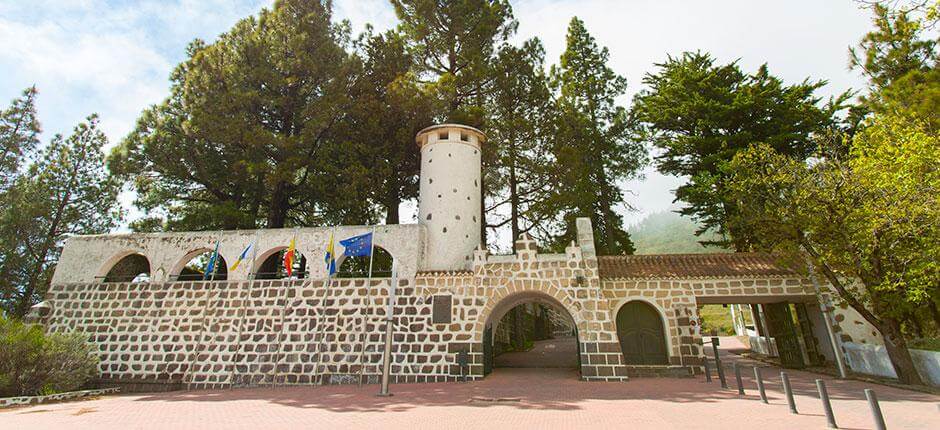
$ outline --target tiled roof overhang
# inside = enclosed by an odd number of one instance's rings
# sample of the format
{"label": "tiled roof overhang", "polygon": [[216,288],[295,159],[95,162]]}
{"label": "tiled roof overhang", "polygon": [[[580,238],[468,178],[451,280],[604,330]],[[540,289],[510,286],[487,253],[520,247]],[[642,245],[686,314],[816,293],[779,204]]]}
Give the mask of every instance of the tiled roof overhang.
{"label": "tiled roof overhang", "polygon": [[744,278],[797,276],[796,272],[780,264],[773,255],[760,253],[714,253],[712,254],[678,254],[598,256],[599,270],[601,279],[677,279],[700,278],[722,278],[739,277]]}

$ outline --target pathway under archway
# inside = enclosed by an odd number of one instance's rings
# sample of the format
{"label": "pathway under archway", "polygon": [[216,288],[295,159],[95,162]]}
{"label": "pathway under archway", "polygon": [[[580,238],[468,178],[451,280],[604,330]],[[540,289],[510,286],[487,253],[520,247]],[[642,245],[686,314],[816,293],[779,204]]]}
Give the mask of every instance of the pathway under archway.
{"label": "pathway under archway", "polygon": [[577,324],[565,305],[547,293],[535,290],[514,293],[499,299],[487,316],[483,337],[484,363],[484,376],[496,368],[514,368],[569,369],[576,370],[580,368],[580,356]]}

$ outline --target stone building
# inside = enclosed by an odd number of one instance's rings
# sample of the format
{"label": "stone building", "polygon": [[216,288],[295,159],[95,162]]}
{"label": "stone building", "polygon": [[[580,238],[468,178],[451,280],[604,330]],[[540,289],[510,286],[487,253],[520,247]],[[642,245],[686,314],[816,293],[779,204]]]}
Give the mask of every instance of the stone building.
{"label": "stone building", "polygon": [[[86,332],[99,353],[101,378],[105,383],[149,390],[275,384],[329,384],[376,380],[380,373],[386,312],[391,301],[393,330],[392,379],[397,382],[453,381],[466,370],[470,379],[482,378],[491,371],[493,328],[510,309],[525,302],[548,305],[575,328],[581,379],[619,382],[634,376],[688,376],[700,370],[704,352],[696,307],[716,303],[747,304],[773,324],[764,324],[763,337],[774,339],[776,348],[812,361],[834,357],[814,287],[808,280],[776,264],[771,256],[756,254],[597,256],[590,219],[577,219],[577,239],[560,254],[543,254],[529,237],[517,238],[513,255],[492,255],[480,248],[480,151],[486,136],[469,126],[446,124],[427,128],[417,135],[422,157],[418,225],[350,226],[239,231],[99,235],[68,238],[45,301],[34,309],[34,316],[52,332]],[[322,260],[329,237],[343,238],[374,231],[374,244],[393,258],[398,277],[328,279]],[[294,239],[307,267],[291,277],[261,275],[260,269]],[[192,276],[186,264],[218,244],[224,271],[206,281]],[[226,269],[253,242],[253,257],[233,270]],[[793,309],[805,323],[795,329],[782,318]],[[457,366],[460,351],[467,352],[468,368]]]}

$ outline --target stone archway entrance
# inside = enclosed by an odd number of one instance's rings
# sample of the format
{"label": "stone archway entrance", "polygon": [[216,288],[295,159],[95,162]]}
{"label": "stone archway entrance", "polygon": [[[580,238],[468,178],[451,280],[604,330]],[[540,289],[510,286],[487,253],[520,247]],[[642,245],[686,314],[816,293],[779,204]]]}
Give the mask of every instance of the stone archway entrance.
{"label": "stone archway entrance", "polygon": [[555,368],[580,369],[580,355],[577,326],[574,319],[564,305],[554,298],[542,292],[536,291],[526,291],[513,294],[504,298],[497,303],[487,317],[483,335],[484,375],[489,374],[495,368]]}
{"label": "stone archway entrance", "polygon": [[616,322],[618,336],[625,364],[630,365],[669,365],[666,340],[663,325],[663,321],[658,311],[649,304],[642,301],[632,301],[623,305],[618,312]]}

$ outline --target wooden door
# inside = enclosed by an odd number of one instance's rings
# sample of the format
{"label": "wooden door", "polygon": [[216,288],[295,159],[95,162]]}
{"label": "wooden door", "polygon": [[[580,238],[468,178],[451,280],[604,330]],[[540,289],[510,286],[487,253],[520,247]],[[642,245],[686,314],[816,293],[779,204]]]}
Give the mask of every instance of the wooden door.
{"label": "wooden door", "polygon": [[617,331],[625,363],[629,365],[664,365],[669,363],[668,358],[664,330],[662,320],[658,312],[649,304],[638,301],[634,301],[622,306],[617,315]]}

